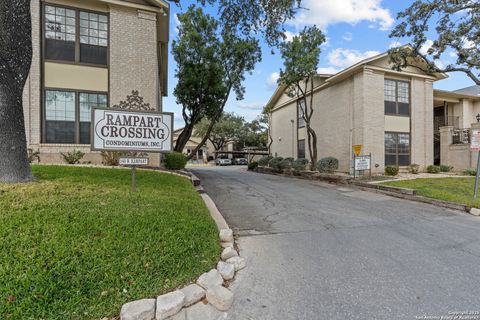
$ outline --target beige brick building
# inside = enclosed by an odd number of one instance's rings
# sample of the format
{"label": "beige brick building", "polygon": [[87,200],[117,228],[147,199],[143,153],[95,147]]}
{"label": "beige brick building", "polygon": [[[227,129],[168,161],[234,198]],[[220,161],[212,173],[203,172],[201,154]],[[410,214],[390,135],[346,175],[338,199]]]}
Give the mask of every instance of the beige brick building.
{"label": "beige brick building", "polygon": [[[434,162],[434,135],[433,114],[434,97],[433,82],[446,78],[445,74],[428,75],[413,67],[406,69],[401,72],[394,71],[389,64],[389,54],[385,53],[362,61],[334,75],[320,75],[316,77],[313,102],[314,110],[311,124],[318,136],[318,158],[333,156],[339,160],[339,171],[349,172],[353,155],[352,145],[362,145],[362,154],[372,154],[372,172],[383,172],[386,165],[397,165],[402,167],[417,163],[422,169]],[[298,103],[297,99],[288,97],[284,86],[279,86],[267,105],[271,110],[270,132],[272,138],[271,153],[278,156],[299,158],[304,157],[308,158],[308,145],[302,111],[303,106]]]}
{"label": "beige brick building", "polygon": [[154,109],[162,112],[162,99],[167,93],[169,5],[163,0],[31,0],[33,55],[31,70],[23,93],[26,132],[28,147],[40,151],[41,162],[63,162],[60,152],[67,152],[75,149],[87,153],[82,161],[101,162],[99,153],[90,151],[90,112],[92,107],[111,107],[125,101],[132,91],[138,91],[139,96]]}
{"label": "beige brick building", "polygon": [[435,90],[434,95],[434,143],[435,149],[434,156],[436,163],[447,164],[454,167],[454,170],[459,171],[470,168],[476,168],[478,153],[470,151],[471,128],[480,128],[480,86],[473,86],[452,92],[439,90]]}

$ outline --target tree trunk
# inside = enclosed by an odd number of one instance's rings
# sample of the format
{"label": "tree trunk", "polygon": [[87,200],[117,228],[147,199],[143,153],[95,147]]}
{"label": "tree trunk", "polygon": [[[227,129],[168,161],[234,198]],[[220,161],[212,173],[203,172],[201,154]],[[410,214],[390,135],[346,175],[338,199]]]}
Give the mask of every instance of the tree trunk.
{"label": "tree trunk", "polygon": [[267,130],[268,132],[268,154],[271,155],[271,145],[273,144],[273,140],[271,132],[271,125],[272,117],[269,113],[268,120],[269,125]]}
{"label": "tree trunk", "polygon": [[[215,115],[213,119],[211,119],[209,126],[205,135],[202,139],[202,140],[197,146],[191,154],[187,156],[187,159],[190,160],[192,159],[192,154],[197,152],[206,142],[209,137],[214,125],[215,125],[218,119],[222,113],[223,111],[223,105],[222,108]],[[216,160],[216,155],[215,158]]]}
{"label": "tree trunk", "polygon": [[191,136],[193,131],[193,124],[189,124],[185,126],[183,131],[182,131],[177,139],[176,145],[175,146],[174,151],[182,153],[184,148]]}
{"label": "tree trunk", "polygon": [[[214,125],[215,125],[218,120],[222,114],[226,104],[229,97],[232,86],[233,85],[229,85],[226,96],[225,97],[223,101],[222,105],[214,116],[211,120],[208,128],[206,133],[202,139],[202,140],[198,145],[192,152],[192,154],[197,152],[206,142],[209,137]],[[191,155],[187,156],[188,161],[192,159]]]}
{"label": "tree trunk", "polygon": [[33,178],[28,160],[22,97],[25,84],[30,70],[32,55],[30,0],[15,0],[11,1],[0,1],[0,129],[0,182],[7,182],[11,183],[31,181]]}
{"label": "tree trunk", "polygon": [[28,160],[27,150],[22,99],[22,94],[18,92],[13,92],[6,86],[0,84],[0,182],[27,182],[33,179]]}

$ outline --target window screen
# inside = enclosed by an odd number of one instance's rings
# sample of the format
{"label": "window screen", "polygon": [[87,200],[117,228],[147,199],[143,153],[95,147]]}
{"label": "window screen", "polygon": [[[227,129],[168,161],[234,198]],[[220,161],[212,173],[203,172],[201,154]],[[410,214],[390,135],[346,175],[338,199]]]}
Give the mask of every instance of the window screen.
{"label": "window screen", "polygon": [[75,61],[76,22],[76,14],[75,10],[68,9],[46,5],[45,8],[45,24],[44,28],[45,32],[45,58],[47,59],[71,61]]}
{"label": "window screen", "polygon": [[53,91],[46,91],[45,98],[45,114],[46,136],[46,143],[75,143],[75,130],[76,126],[75,117],[75,93],[71,92]]}
{"label": "window screen", "polygon": [[385,165],[408,166],[410,163],[410,134],[406,133],[385,133]]}
{"label": "window screen", "polygon": [[304,100],[299,100],[297,104],[298,114],[297,125],[298,123],[298,128],[302,128],[305,127],[305,121],[304,117],[305,111],[305,104]]}
{"label": "window screen", "polygon": [[79,105],[80,129],[79,135],[81,144],[90,144],[91,110],[96,107],[107,107],[107,97],[105,94],[87,93],[79,93]]}
{"label": "window screen", "polygon": [[51,60],[58,60],[80,62],[91,64],[107,65],[108,61],[109,24],[108,19],[108,15],[99,13],[81,11],[77,10],[50,5],[45,5],[44,24],[45,49],[44,50],[45,58]]}
{"label": "window screen", "polygon": [[84,12],[80,12],[80,60],[81,62],[97,64],[107,64],[107,56],[108,52],[107,48],[108,44],[108,16],[95,13]]}
{"label": "window screen", "polygon": [[391,80],[385,79],[384,88],[385,114],[402,115],[406,116],[410,115],[410,86],[408,82],[402,81]]}
{"label": "window screen", "polygon": [[305,158],[305,141],[303,138],[302,140],[298,140],[298,158]]}
{"label": "window screen", "polygon": [[91,113],[92,107],[108,107],[107,95],[102,93],[71,92],[54,90],[45,90],[45,110],[44,114],[45,132],[46,136],[43,140],[47,143],[90,144]]}

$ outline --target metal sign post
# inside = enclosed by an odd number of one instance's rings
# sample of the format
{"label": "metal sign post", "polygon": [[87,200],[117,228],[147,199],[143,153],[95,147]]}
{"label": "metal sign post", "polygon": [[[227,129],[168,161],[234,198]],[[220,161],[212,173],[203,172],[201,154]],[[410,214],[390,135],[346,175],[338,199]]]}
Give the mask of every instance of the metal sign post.
{"label": "metal sign post", "polygon": [[146,165],[148,165],[148,158],[120,158],[119,161],[119,165],[129,167],[131,167],[131,192],[134,193],[136,192],[136,170],[137,166]]}
{"label": "metal sign post", "polygon": [[480,129],[472,129],[470,150],[473,152],[477,152],[478,153],[477,166],[475,182],[474,189],[474,197],[473,195],[474,200],[476,200],[478,196],[478,188],[480,169]]}
{"label": "metal sign post", "polygon": [[354,158],[354,178],[356,178],[356,171],[362,171],[362,173],[365,171],[369,171],[371,177],[371,154],[369,155],[363,155],[359,156],[355,155]]}

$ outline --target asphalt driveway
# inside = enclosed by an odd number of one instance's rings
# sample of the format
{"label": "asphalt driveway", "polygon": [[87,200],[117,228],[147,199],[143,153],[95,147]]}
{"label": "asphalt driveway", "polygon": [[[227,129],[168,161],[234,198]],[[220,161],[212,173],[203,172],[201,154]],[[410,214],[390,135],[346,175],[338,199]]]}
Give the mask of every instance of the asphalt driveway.
{"label": "asphalt driveway", "polygon": [[463,213],[349,188],[315,182],[247,172],[240,167],[207,167],[192,169],[202,180],[203,185],[239,238],[240,254],[247,259],[247,268],[240,272],[233,286],[236,297],[228,318],[238,320],[343,319],[421,319],[425,316],[439,318],[457,312],[478,314],[473,319],[480,319],[480,219]]}

